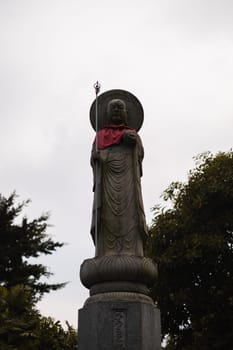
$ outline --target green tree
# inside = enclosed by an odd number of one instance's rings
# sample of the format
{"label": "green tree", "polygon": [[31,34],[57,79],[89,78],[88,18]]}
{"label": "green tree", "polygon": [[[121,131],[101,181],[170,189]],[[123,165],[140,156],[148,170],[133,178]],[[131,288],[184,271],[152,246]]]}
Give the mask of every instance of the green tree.
{"label": "green tree", "polygon": [[38,328],[39,312],[35,308],[32,301],[31,294],[25,286],[17,285],[7,288],[0,285],[0,350],[24,350],[29,349],[34,350],[35,340],[37,343],[37,338],[38,338],[36,330]]}
{"label": "green tree", "polygon": [[75,329],[66,321],[67,330],[64,329],[59,321],[55,321],[49,317],[41,317],[40,320],[38,330],[37,328],[38,340],[39,340],[37,345],[36,350],[42,350],[46,349],[53,350],[77,350],[77,333]]}
{"label": "green tree", "polygon": [[192,350],[196,349],[207,350],[231,350],[233,342],[233,152],[219,153],[215,156],[209,152],[196,157],[196,166],[194,170],[190,171],[187,183],[173,182],[164,193],[164,201],[172,201],[169,210],[156,205],[154,209],[154,217],[147,245],[148,255],[152,257],[159,267],[159,277],[152,291],[152,295],[161,310],[163,335],[167,335],[168,343],[166,349],[173,350]]}
{"label": "green tree", "polygon": [[26,201],[16,205],[16,194],[14,193],[7,198],[0,195],[0,285],[10,287],[17,285],[23,285],[30,289],[31,294],[35,302],[42,298],[43,294],[63,287],[65,283],[55,284],[50,284],[45,282],[41,282],[41,277],[49,277],[51,274],[45,265],[33,263],[29,258],[36,258],[42,254],[52,254],[58,248],[63,246],[63,243],[55,242],[47,235],[46,231],[48,227],[48,215],[43,215],[38,218],[31,221],[24,217],[17,223],[24,208],[30,201]]}
{"label": "green tree", "polygon": [[54,320],[50,317],[42,317],[32,302],[30,292],[23,286],[18,285],[10,288],[0,287],[0,350],[7,350],[77,350],[77,333],[74,328],[67,323],[67,331],[62,327],[60,322]]}
{"label": "green tree", "polygon": [[36,258],[43,254],[51,254],[58,248],[63,246],[63,243],[53,241],[46,233],[48,226],[48,215],[42,215],[37,219],[30,221],[26,216],[22,217],[22,211],[29,202],[29,200],[16,205],[16,194],[14,193],[7,198],[0,195],[0,350],[40,350],[44,349],[59,350],[77,350],[77,336],[76,331],[67,323],[67,330],[63,329],[59,321],[55,321],[51,318],[42,317],[36,307],[36,302],[42,298],[45,293],[62,288],[66,283],[52,284],[41,282],[41,278],[52,276],[45,265],[35,263],[31,258]]}

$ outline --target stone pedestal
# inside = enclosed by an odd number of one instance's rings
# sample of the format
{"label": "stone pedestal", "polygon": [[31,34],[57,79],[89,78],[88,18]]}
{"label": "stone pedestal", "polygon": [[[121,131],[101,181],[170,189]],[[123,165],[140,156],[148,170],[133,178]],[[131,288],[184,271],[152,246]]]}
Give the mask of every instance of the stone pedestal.
{"label": "stone pedestal", "polygon": [[153,304],[150,298],[136,293],[108,293],[104,296],[94,297],[89,298],[83,308],[79,310],[78,348],[80,350],[161,350],[160,323],[160,312]]}
{"label": "stone pedestal", "polygon": [[157,268],[149,258],[125,255],[112,255],[92,258],[84,261],[80,270],[80,277],[82,282],[90,291],[90,296],[85,303],[84,307],[79,311],[78,339],[79,341],[78,350],[161,350],[160,322],[160,313],[149,296],[149,288],[154,283],[157,273]]}

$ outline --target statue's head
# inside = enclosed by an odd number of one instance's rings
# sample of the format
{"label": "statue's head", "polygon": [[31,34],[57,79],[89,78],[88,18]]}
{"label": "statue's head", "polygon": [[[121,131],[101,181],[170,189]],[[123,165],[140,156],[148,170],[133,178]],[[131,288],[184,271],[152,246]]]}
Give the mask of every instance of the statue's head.
{"label": "statue's head", "polygon": [[109,124],[115,124],[117,125],[122,124],[126,125],[127,123],[127,112],[126,105],[124,101],[120,99],[112,99],[114,100],[110,100],[107,107],[107,115]]}

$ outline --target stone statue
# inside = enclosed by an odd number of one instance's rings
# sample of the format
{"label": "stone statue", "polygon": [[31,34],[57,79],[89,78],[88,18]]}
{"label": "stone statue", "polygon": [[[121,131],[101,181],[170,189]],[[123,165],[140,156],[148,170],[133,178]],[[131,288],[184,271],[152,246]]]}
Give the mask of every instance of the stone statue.
{"label": "stone statue", "polygon": [[[125,254],[139,256],[143,256],[143,241],[147,234],[141,191],[141,183],[140,178],[142,174],[143,147],[140,138],[135,129],[130,127],[127,122],[127,108],[125,102],[121,99],[113,99],[108,102],[107,109],[107,121],[106,126],[97,132],[98,142],[98,150],[96,153],[96,139],[93,145],[91,159],[94,175],[94,200],[91,231],[92,236],[95,243],[96,208],[98,209],[98,238],[96,255],[100,256],[118,254]],[[96,200],[98,201],[98,206],[96,207]]]}
{"label": "stone statue", "polygon": [[[97,132],[92,149],[91,160],[94,176],[94,201],[92,215],[91,233],[96,249],[94,258],[85,259],[80,268],[80,278],[84,286],[89,289],[90,296],[85,302],[84,306],[79,312],[79,350],[97,350],[108,349],[123,350],[127,349],[142,350],[161,350],[160,331],[160,314],[150,296],[150,289],[156,280],[157,272],[157,267],[151,259],[144,256],[143,249],[143,242],[146,237],[147,233],[141,190],[142,162],[144,153],[142,143],[138,133],[143,121],[143,108],[137,98],[132,94],[124,90],[111,90],[102,94],[93,102],[90,112],[91,125]],[[98,105],[98,119],[96,111]]]}
{"label": "stone statue", "polygon": [[[137,133],[143,122],[143,108],[138,99],[132,94],[124,90],[110,90],[98,96],[98,130],[92,147],[91,160],[94,177],[94,200],[92,214],[91,234],[96,248],[95,257],[91,259],[86,259],[81,266],[80,275],[83,284],[90,289],[90,294],[101,297],[101,293],[106,293],[127,291],[146,296],[149,292],[148,288],[153,282],[157,272],[156,267],[151,259],[144,257],[143,244],[147,234],[147,230],[144,212],[141,189],[142,163],[144,153],[141,139]],[[90,117],[92,126],[96,131],[96,99],[91,106]]]}

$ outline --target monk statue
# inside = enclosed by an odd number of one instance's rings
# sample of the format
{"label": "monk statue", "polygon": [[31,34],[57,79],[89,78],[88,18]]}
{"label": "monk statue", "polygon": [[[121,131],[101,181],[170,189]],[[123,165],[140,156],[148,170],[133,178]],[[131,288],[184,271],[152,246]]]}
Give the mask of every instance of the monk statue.
{"label": "monk statue", "polygon": [[[98,131],[93,145],[91,157],[91,164],[93,168],[94,178],[94,199],[92,219],[91,232],[94,242],[97,247],[96,256],[101,256],[121,254],[126,255],[143,256],[143,242],[147,234],[147,230],[145,218],[141,190],[142,162],[144,154],[142,143],[136,129],[129,124],[127,106],[124,100],[119,98],[109,99],[106,108],[105,126]],[[97,223],[97,243],[95,235],[96,227]],[[96,141],[98,149],[96,151]],[[97,221],[96,218],[96,209],[97,211]]]}
{"label": "monk statue", "polygon": [[142,143],[138,133],[143,121],[143,108],[138,99],[128,91],[116,89],[107,91],[98,96],[98,81],[95,85],[96,93],[96,98],[90,109],[90,117],[91,123],[96,132],[91,154],[91,161],[94,177],[94,200],[92,214],[91,234],[95,245],[95,256],[84,260],[80,268],[80,279],[84,286],[89,289],[89,297],[85,302],[84,306],[79,312],[79,350],[121,349],[150,350],[161,350],[160,331],[160,316],[159,312],[150,296],[150,289],[154,285],[157,275],[157,267],[151,259],[144,256],[143,245],[147,232],[141,190],[142,162],[144,153]]}
{"label": "monk statue", "polygon": [[80,267],[80,277],[82,282],[90,291],[90,298],[87,303],[97,300],[106,300],[107,295],[110,299],[113,297],[112,293],[121,293],[122,299],[129,298],[148,300],[149,288],[154,282],[157,273],[157,269],[152,260],[144,256],[143,247],[144,241],[147,236],[147,231],[141,191],[142,163],[144,153],[142,143],[138,133],[143,121],[143,109],[139,100],[130,92],[117,89],[104,92],[92,104],[90,111],[90,121],[97,134],[93,143],[91,155],[91,161],[94,177],[94,197],[92,215],[91,233],[95,246],[95,257],[86,259]]}

